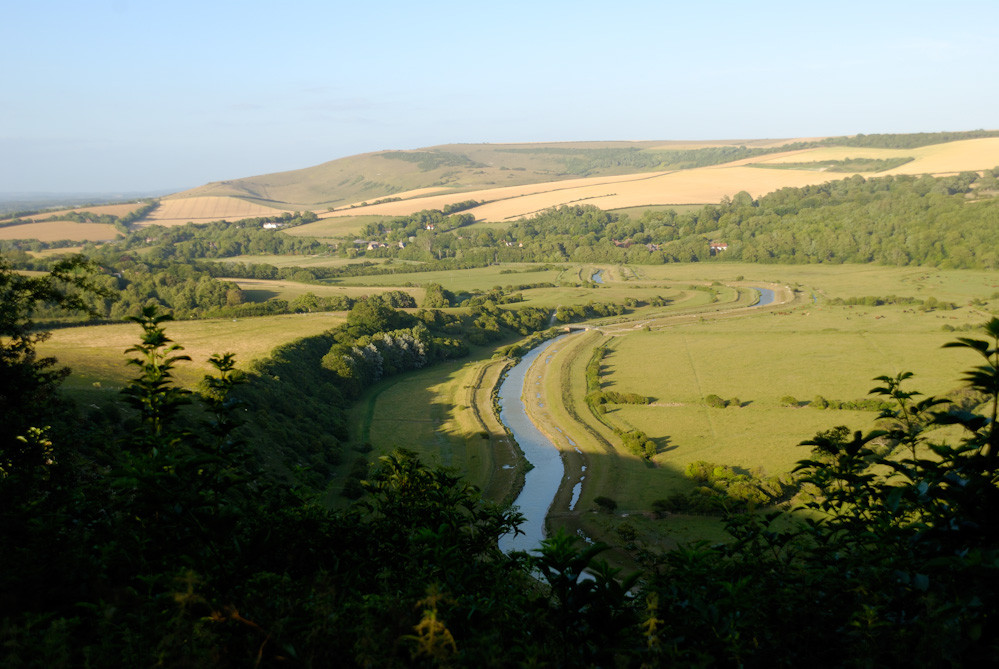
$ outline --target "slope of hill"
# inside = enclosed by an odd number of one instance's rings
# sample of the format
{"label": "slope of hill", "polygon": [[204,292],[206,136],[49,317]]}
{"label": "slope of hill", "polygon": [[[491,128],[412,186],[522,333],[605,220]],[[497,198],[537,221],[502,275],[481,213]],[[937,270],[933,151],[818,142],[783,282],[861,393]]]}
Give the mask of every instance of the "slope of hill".
{"label": "slope of hill", "polygon": [[541,183],[581,177],[629,174],[672,168],[680,153],[697,152],[695,158],[713,163],[726,162],[744,153],[769,151],[788,140],[731,140],[727,141],[687,142],[650,141],[642,142],[587,142],[508,144],[451,144],[409,151],[384,151],[348,157],[305,169],[213,183],[174,195],[170,199],[206,196],[237,197],[268,206],[293,209],[338,207],[390,197],[414,197],[434,189],[458,192]]}
{"label": "slope of hill", "polygon": [[[409,151],[383,151],[344,158],[305,169],[213,183],[163,198],[157,208],[136,224],[172,225],[278,215],[287,211],[316,211],[322,218],[345,217],[344,224],[313,223],[344,232],[355,230],[360,216],[405,216],[424,209],[440,209],[473,200],[479,205],[465,209],[481,222],[503,223],[564,204],[591,204],[606,210],[662,205],[694,205],[716,203],[743,190],[755,198],[783,187],[799,187],[847,178],[854,174],[951,174],[963,171],[982,171],[999,165],[999,131],[973,131],[960,133],[923,133],[911,135],[859,135],[851,137],[756,140],[531,143],[527,144],[450,144]],[[23,224],[32,219],[54,220],[51,212],[26,218],[0,235],[6,239],[112,239],[111,230],[85,230],[77,225],[37,227]]]}
{"label": "slope of hill", "polygon": [[[638,206],[713,203],[744,190],[755,197],[785,186],[803,186],[851,176],[864,171],[807,169],[809,163],[863,159],[908,161],[881,174],[941,174],[988,169],[999,164],[999,138],[991,132],[922,134],[907,142],[908,135],[794,140],[741,140],[702,142],[593,142],[517,144],[452,144],[410,151],[385,151],[344,158],[311,168],[211,184],[166,198],[165,202],[213,197],[213,210],[225,215],[228,199],[233,210],[244,208],[247,202],[278,209],[312,209],[323,217],[369,215],[397,216],[472,200],[484,203],[470,212],[479,220],[502,222],[564,204],[584,202],[608,209]],[[802,162],[801,169],[761,170],[756,167]],[[887,145],[907,148],[881,148]]]}

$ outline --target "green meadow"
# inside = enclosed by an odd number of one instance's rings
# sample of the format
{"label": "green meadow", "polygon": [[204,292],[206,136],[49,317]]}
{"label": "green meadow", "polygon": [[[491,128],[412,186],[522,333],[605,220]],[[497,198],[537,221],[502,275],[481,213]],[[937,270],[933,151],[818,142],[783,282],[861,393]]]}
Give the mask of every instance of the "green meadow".
{"label": "green meadow", "polygon": [[454,292],[477,290],[487,291],[496,286],[516,285],[542,283],[558,283],[562,281],[577,282],[578,266],[543,266],[551,269],[539,269],[539,265],[527,263],[511,263],[463,270],[444,270],[428,272],[407,272],[404,267],[397,267],[393,273],[368,276],[349,277],[327,280],[330,285],[372,285],[393,286],[424,285],[430,283],[438,283],[448,290]]}
{"label": "green meadow", "polygon": [[[235,352],[238,366],[245,368],[250,361],[267,356],[275,347],[298,338],[319,334],[344,322],[343,314],[327,313],[309,313],[234,319],[215,319],[176,321],[166,323],[166,333],[193,360],[177,364],[175,375],[180,384],[189,388],[194,387],[211,368],[206,362],[215,353]],[[135,368],[126,364],[125,350],[139,342],[141,330],[136,324],[109,324],[56,329],[50,338],[38,347],[40,355],[56,357],[61,364],[70,368],[73,372],[64,384],[67,389],[77,395],[94,392],[101,396],[120,390],[129,379],[135,377]]]}
{"label": "green meadow", "polygon": [[382,221],[392,217],[374,215],[360,215],[356,216],[345,216],[324,218],[311,223],[287,229],[286,233],[292,236],[301,237],[315,237],[321,239],[336,239],[348,236],[359,235],[364,226],[370,223]]}
{"label": "green meadow", "polygon": [[238,285],[243,292],[245,301],[250,302],[263,302],[270,299],[281,299],[291,301],[310,292],[320,297],[345,296],[356,299],[364,296],[396,290],[401,290],[410,294],[418,301],[422,298],[424,291],[419,288],[398,288],[391,286],[338,286],[307,284],[288,280],[238,279],[228,279]]}
{"label": "green meadow", "polygon": [[[304,255],[268,255],[243,255],[214,259],[215,262],[224,263],[264,264],[280,268],[285,267],[307,268],[314,267],[338,267],[368,263],[373,264],[382,264],[388,262],[389,258],[369,258],[351,259],[328,254]],[[408,262],[393,259],[393,263],[404,265]]]}

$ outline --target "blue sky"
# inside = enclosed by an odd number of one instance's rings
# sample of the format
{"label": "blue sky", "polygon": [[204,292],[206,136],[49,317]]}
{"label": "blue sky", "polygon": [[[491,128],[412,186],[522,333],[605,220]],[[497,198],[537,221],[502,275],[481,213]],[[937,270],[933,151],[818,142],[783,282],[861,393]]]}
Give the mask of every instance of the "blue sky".
{"label": "blue sky", "polygon": [[999,2],[769,2],[502,2],[212,2],[113,0],[21,0],[0,3],[0,191],[133,191],[190,187],[213,181],[305,167],[352,154],[385,149],[407,149],[457,142],[760,138],[999,128],[999,77],[996,73],[996,47],[999,43]]}

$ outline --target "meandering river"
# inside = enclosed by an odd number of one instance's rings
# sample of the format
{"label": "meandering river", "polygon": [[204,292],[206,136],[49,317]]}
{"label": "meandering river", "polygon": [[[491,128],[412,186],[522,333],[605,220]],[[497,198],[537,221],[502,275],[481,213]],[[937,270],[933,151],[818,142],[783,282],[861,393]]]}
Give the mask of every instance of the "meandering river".
{"label": "meandering river", "polygon": [[763,288],[755,288],[760,292],[760,296],[759,300],[755,306],[765,306],[774,302],[776,298],[774,290]]}
{"label": "meandering river", "polygon": [[539,377],[528,379],[527,374],[531,366],[541,355],[554,352],[560,342],[569,335],[561,335],[542,344],[525,354],[521,360],[509,370],[499,389],[500,420],[508,428],[527,459],[534,467],[526,474],[524,486],[515,502],[526,519],[520,527],[523,534],[517,536],[507,535],[500,538],[499,545],[504,552],[516,550],[530,551],[538,547],[545,536],[544,522],[565,472],[559,449],[537,428],[527,415],[522,396],[529,392],[540,393]]}
{"label": "meandering river", "polygon": [[[545,436],[529,418],[522,398],[533,392],[540,398],[541,376],[535,373],[531,379],[527,376],[531,367],[538,358],[545,354],[544,364],[557,349],[560,342],[570,335],[565,334],[547,341],[525,354],[520,361],[511,368],[501,383],[498,392],[501,422],[508,428],[527,459],[534,466],[526,475],[523,489],[514,502],[526,519],[520,527],[523,534],[517,536],[505,535],[499,539],[499,546],[505,553],[516,550],[529,551],[538,548],[545,535],[545,519],[565,474],[560,450]],[[773,303],[777,297],[773,289],[756,288],[761,294],[756,306],[765,306]],[[574,489],[572,506],[578,497],[578,492]]]}

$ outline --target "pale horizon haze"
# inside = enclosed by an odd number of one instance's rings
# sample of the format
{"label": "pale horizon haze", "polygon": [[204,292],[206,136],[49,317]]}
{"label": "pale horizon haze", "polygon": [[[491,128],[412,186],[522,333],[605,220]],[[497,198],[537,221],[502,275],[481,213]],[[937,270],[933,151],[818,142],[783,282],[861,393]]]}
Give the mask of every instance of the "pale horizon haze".
{"label": "pale horizon haze", "polygon": [[130,192],[189,188],[209,182],[302,168],[358,153],[458,143],[556,141],[746,139],[999,129],[999,87],[995,70],[999,30],[999,3],[991,0],[949,6],[928,2],[550,2],[465,3],[222,2],[108,0],[40,1],[0,4],[5,39],[0,66],[0,192]]}

